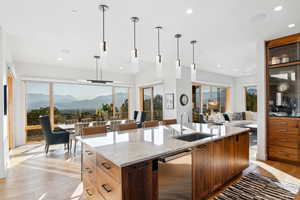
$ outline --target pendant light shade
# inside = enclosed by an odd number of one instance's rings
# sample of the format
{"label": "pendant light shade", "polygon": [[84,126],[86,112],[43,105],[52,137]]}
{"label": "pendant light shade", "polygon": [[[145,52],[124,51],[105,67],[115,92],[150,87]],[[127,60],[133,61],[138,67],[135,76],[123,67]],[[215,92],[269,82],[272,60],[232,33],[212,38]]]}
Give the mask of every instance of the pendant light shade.
{"label": "pendant light shade", "polygon": [[195,56],[195,45],[197,42],[198,41],[194,40],[190,42],[192,45],[192,50],[193,54],[192,56],[193,60],[191,66],[191,79],[192,81],[196,81],[196,71]]}
{"label": "pendant light shade", "polygon": [[131,62],[135,64],[138,64],[139,62],[139,55],[136,45],[136,24],[139,20],[139,18],[137,17],[132,17],[131,20],[133,24],[133,49],[131,53]]}
{"label": "pendant light shade", "polygon": [[176,78],[179,79],[181,78],[181,63],[179,51],[180,50],[179,47],[179,41],[182,36],[181,34],[176,34],[175,36],[177,44],[177,51],[176,66]]}
{"label": "pendant light shade", "polygon": [[100,5],[99,4],[99,9],[101,14],[100,15],[100,19],[102,16],[102,35],[101,50],[101,54],[103,55],[107,53],[107,43],[105,39],[105,12],[110,8],[106,5],[102,5],[104,4]]}
{"label": "pendant light shade", "polygon": [[162,78],[163,77],[162,62],[162,56],[160,50],[160,31],[162,28],[161,26],[158,26],[154,28],[157,30],[157,44],[158,44],[156,60],[156,73],[158,78]]}

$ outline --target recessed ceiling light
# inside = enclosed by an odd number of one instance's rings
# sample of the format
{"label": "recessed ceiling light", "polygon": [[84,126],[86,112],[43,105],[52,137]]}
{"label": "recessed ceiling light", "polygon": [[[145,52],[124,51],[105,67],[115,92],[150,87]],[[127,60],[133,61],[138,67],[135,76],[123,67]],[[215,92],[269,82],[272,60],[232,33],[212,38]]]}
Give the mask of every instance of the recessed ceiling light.
{"label": "recessed ceiling light", "polygon": [[238,72],[239,70],[240,69],[234,68],[233,71]]}
{"label": "recessed ceiling light", "polygon": [[71,11],[71,12],[75,14],[76,13],[79,11],[74,9]]}
{"label": "recessed ceiling light", "polygon": [[217,67],[220,68],[221,68],[221,64],[218,64]]}
{"label": "recessed ceiling light", "polygon": [[120,67],[120,70],[123,70],[123,67]]}
{"label": "recessed ceiling light", "polygon": [[289,28],[293,28],[297,25],[293,24],[289,24],[288,26]]}
{"label": "recessed ceiling light", "polygon": [[56,59],[59,61],[62,61],[64,59],[60,57]]}
{"label": "recessed ceiling light", "polygon": [[281,11],[283,8],[284,7],[280,5],[278,6],[277,6],[272,10],[277,11]]}
{"label": "recessed ceiling light", "polygon": [[193,10],[191,9],[187,9],[186,12],[188,14],[192,14],[193,12]]}

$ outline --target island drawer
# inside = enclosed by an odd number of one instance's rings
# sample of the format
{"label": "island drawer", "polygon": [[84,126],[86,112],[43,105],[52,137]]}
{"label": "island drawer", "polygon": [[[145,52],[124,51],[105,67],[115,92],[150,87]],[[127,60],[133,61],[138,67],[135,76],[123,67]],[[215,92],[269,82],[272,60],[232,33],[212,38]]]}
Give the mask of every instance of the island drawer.
{"label": "island drawer", "polygon": [[95,179],[96,173],[96,163],[93,163],[88,160],[86,160],[84,161],[82,166],[84,167],[82,168],[83,174],[83,179],[86,180],[87,180],[93,184],[96,184],[96,177]]}
{"label": "island drawer", "polygon": [[106,200],[121,200],[122,198],[122,189],[121,184],[114,179],[102,170],[101,168],[97,167],[96,172],[96,185],[98,192],[100,192]]}
{"label": "island drawer", "polygon": [[90,147],[88,145],[84,145],[83,148],[83,162],[85,162],[87,160],[93,163],[96,163],[96,152]]}
{"label": "island drawer", "polygon": [[99,154],[97,154],[96,162],[97,168],[99,168],[105,172],[107,174],[113,178],[120,183],[121,183],[121,168],[120,168]]}
{"label": "island drawer", "polygon": [[297,149],[283,147],[271,145],[268,148],[269,153],[269,157],[272,158],[277,158],[279,159],[293,161],[298,162],[300,161],[299,156],[299,150]]}
{"label": "island drawer", "polygon": [[84,189],[84,195],[86,200],[105,200],[103,196],[99,193],[98,192],[96,186],[91,183],[87,180],[85,180],[84,185],[85,186]]}
{"label": "island drawer", "polygon": [[299,136],[289,135],[282,133],[270,133],[269,136],[269,144],[272,145],[286,147],[291,148],[295,148],[295,149],[299,148],[300,138]]}

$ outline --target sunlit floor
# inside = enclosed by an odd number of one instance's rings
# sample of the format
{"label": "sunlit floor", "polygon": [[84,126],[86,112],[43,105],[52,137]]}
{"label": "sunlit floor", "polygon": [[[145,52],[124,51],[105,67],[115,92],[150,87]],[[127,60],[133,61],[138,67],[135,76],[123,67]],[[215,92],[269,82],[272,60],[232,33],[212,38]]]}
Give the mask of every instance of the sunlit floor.
{"label": "sunlit floor", "polygon": [[[3,200],[77,200],[81,199],[82,190],[82,186],[80,182],[80,156],[79,149],[76,157],[70,157],[62,145],[52,146],[47,157],[45,156],[43,144],[39,143],[40,144],[32,144],[23,146],[13,150],[11,153],[11,159],[7,179],[0,181],[0,199]],[[295,184],[300,186],[300,167],[272,161],[263,162],[252,160],[249,169],[246,171],[255,171],[263,175],[272,177],[282,181]],[[250,148],[251,159],[255,159],[255,148]]]}

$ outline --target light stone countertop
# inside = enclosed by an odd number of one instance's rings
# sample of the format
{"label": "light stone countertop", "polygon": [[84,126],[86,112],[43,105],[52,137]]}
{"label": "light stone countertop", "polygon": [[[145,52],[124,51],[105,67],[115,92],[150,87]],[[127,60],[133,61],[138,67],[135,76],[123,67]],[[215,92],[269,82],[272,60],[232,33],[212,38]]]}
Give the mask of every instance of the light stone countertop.
{"label": "light stone countertop", "polygon": [[[148,128],[138,129],[123,131],[110,132],[101,135],[85,136],[81,136],[75,137],[84,144],[86,144],[95,149],[95,151],[109,160],[119,167],[124,167],[144,161],[153,159],[179,151],[230,136],[239,134],[247,131],[250,129],[227,126],[219,126],[207,124],[200,124],[193,123],[183,126],[184,129],[182,134],[180,132],[180,125],[178,124]],[[174,138],[181,135],[192,134],[197,132],[209,134],[213,136],[207,138],[191,142],[187,142]]]}

